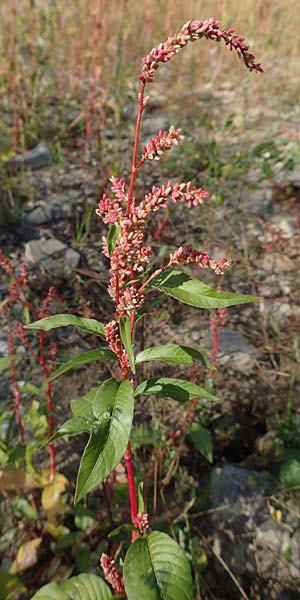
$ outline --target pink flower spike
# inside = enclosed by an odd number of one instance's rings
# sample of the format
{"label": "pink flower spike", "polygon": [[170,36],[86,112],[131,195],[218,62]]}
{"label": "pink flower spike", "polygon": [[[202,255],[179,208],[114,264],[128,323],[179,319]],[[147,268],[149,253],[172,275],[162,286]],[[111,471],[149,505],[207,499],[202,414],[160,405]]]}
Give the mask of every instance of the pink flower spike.
{"label": "pink flower spike", "polygon": [[113,589],[117,594],[122,594],[123,596],[124,590],[124,586],[123,577],[120,571],[117,567],[114,560],[108,555],[103,553],[100,559],[100,563],[104,573],[105,580],[111,585]]}
{"label": "pink flower spike", "polygon": [[255,57],[248,52],[249,48],[244,39],[236,34],[234,29],[220,29],[220,22],[212,17],[203,21],[197,20],[187,21],[179,32],[179,33],[169,37],[165,42],[160,44],[157,48],[153,48],[149,54],[142,59],[143,68],[139,78],[143,83],[147,83],[152,82],[156,71],[160,64],[170,60],[184,47],[190,42],[204,38],[219,42],[223,40],[226,46],[230,49],[234,49],[243,59],[245,66],[251,71],[262,72],[263,70],[260,64],[255,62]]}
{"label": "pink flower spike", "polygon": [[153,137],[143,149],[143,153],[141,163],[147,160],[159,160],[161,155],[172,147],[172,145],[178,145],[179,141],[184,139],[184,137],[181,133],[181,129],[175,129],[173,125],[171,125],[168,131],[162,131],[161,129],[157,136]]}

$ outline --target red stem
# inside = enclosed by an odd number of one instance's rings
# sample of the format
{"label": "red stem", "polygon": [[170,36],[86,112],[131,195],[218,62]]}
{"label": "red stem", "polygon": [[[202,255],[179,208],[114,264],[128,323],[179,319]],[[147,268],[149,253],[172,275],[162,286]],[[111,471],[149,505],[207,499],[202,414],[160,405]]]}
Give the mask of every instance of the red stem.
{"label": "red stem", "polygon": [[137,500],[135,486],[134,477],[134,473],[132,459],[132,453],[130,441],[129,440],[127,447],[124,457],[126,464],[127,473],[128,479],[129,494],[130,502],[131,514],[131,518],[133,525],[135,524],[137,515]]}
{"label": "red stem", "polygon": [[[52,437],[54,430],[53,405],[52,394],[52,390],[51,383],[47,381],[47,392],[46,390],[47,398],[48,426],[48,437]],[[43,332],[39,329],[40,358],[40,364],[44,373],[46,379],[48,379],[50,372],[48,368],[47,368],[44,351],[44,337]],[[55,473],[56,468],[55,459],[55,449],[53,443],[50,443],[48,447],[50,460],[50,480],[53,480]]]}
{"label": "red stem", "polygon": [[143,81],[141,84],[141,89],[138,97],[139,107],[136,124],[134,146],[132,162],[131,175],[129,190],[128,195],[128,200],[126,214],[127,218],[130,214],[132,199],[133,189],[137,171],[138,171],[137,160],[138,146],[139,142],[140,126],[143,112],[144,108],[144,98],[145,84]]}
{"label": "red stem", "polygon": [[10,364],[10,369],[13,385],[15,399],[14,406],[15,414],[16,418],[16,422],[18,426],[20,434],[21,442],[24,443],[25,437],[25,433],[24,428],[21,417],[20,408],[20,398],[19,387],[17,381],[15,369],[15,363],[13,360]]}

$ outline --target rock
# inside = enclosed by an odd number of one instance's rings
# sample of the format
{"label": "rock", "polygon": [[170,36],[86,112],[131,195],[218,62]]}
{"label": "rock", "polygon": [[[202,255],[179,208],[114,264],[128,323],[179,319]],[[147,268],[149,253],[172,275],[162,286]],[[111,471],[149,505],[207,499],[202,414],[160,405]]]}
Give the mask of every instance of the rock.
{"label": "rock", "polygon": [[[270,577],[276,579],[287,578],[289,575],[294,578],[300,578],[300,534],[298,531],[292,532],[283,524],[269,518],[256,528],[256,541],[258,548],[256,552],[257,565],[260,576],[265,577]],[[274,556],[280,557],[280,560],[274,560]]]}
{"label": "rock", "polygon": [[261,313],[267,321],[277,322],[278,324],[282,324],[292,317],[298,318],[300,315],[300,307],[288,302],[279,300],[266,302],[265,300],[261,300],[259,306],[260,311]]}
{"label": "rock", "polygon": [[40,238],[41,239],[29,241],[25,246],[25,260],[32,264],[38,264],[47,271],[54,272],[58,274],[68,273],[78,266],[80,259],[80,254],[71,248],[68,248],[66,244],[54,238],[50,239]]}
{"label": "rock", "polygon": [[271,213],[272,209],[272,201],[273,193],[272,189],[268,188],[264,188],[252,189],[248,187],[242,191],[241,202],[242,205],[245,210],[250,213],[261,217],[265,217],[266,215]]}
{"label": "rock", "polygon": [[168,129],[169,125],[168,123],[168,119],[163,115],[160,115],[156,116],[151,116],[147,118],[143,121],[143,131],[144,135],[151,137],[157,135],[161,129],[162,130]]}
{"label": "rock", "polygon": [[[213,508],[222,505],[228,505],[229,513],[233,510],[236,515],[236,510],[234,507],[237,502],[242,503],[251,504],[250,509],[247,510],[250,528],[254,525],[251,515],[255,515],[255,523],[265,520],[263,515],[261,518],[257,516],[257,510],[253,511],[253,507],[255,503],[260,503],[264,495],[269,494],[277,487],[274,478],[263,472],[253,471],[233,466],[226,466],[226,467],[213,469],[211,480],[211,504]],[[227,508],[224,514],[217,512],[213,514],[213,520],[215,524],[224,523],[224,517],[227,523]],[[243,522],[245,527],[246,522],[243,517]]]}
{"label": "rock", "polygon": [[289,524],[289,516],[283,514],[283,523],[276,522],[270,515],[267,498],[276,492],[277,482],[271,475],[261,472],[230,466],[222,468],[215,468],[212,473],[211,482],[211,507],[217,509],[211,513],[214,531],[213,551],[222,558],[235,575],[250,579],[257,573],[262,579],[279,581],[281,591],[285,590],[285,585],[291,581],[299,585],[300,581],[300,535],[299,531],[300,519],[295,503],[285,507],[285,511],[291,511],[293,515],[297,515],[298,521],[293,528]]}
{"label": "rock", "polygon": [[257,571],[254,552],[247,542],[235,542],[234,544],[230,544],[225,534],[218,533],[214,535],[213,547],[214,555],[220,556],[227,565],[230,565],[230,569],[237,575],[243,576],[246,574],[253,577],[257,574]]}
{"label": "rock", "polygon": [[48,201],[41,201],[35,206],[30,210],[27,210],[24,217],[25,221],[30,225],[41,225],[51,220],[52,216],[52,210],[51,206]]}
{"label": "rock", "polygon": [[4,356],[8,354],[8,347],[6,338],[0,338],[0,355],[2,355]]}
{"label": "rock", "polygon": [[18,170],[23,167],[29,167],[33,169],[38,169],[47,166],[52,163],[52,158],[50,152],[46,143],[41,141],[36,147],[23,154],[18,154],[11,158],[7,161],[7,165],[10,170]]}
{"label": "rock", "polygon": [[284,272],[289,272],[295,270],[295,262],[288,256],[284,254],[274,253],[266,253],[263,258],[261,262],[261,268],[265,271],[272,274],[276,273],[280,274]]}
{"label": "rock", "polygon": [[65,269],[71,271],[78,267],[81,258],[80,253],[71,248],[68,248],[65,254],[64,261]]}
{"label": "rock", "polygon": [[220,349],[218,355],[218,361],[220,365],[228,365],[233,369],[237,371],[248,372],[253,368],[256,362],[257,351],[239,331],[230,330],[228,327],[221,330],[220,339]]}

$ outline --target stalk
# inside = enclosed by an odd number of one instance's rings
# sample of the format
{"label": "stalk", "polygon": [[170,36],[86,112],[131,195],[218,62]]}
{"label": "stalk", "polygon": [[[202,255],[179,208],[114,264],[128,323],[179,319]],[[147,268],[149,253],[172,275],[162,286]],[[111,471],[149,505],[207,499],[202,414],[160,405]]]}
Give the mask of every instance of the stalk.
{"label": "stalk", "polygon": [[[47,397],[48,426],[48,437],[51,438],[53,434],[54,430],[53,404],[52,393],[52,389],[51,382],[48,381],[46,393]],[[47,380],[50,374],[46,364],[45,356],[44,351],[44,337],[43,332],[39,329],[39,342],[40,352],[39,361],[46,379]],[[50,480],[54,479],[56,469],[55,456],[55,451],[54,444],[50,443],[48,447],[49,452],[50,466]]]}
{"label": "stalk", "polygon": [[130,210],[131,208],[133,191],[136,175],[138,170],[137,163],[137,158],[139,139],[141,121],[144,108],[144,100],[145,84],[143,81],[141,84],[141,88],[140,92],[138,96],[138,102],[139,106],[136,124],[134,146],[132,162],[131,175],[128,196],[128,201],[126,213],[127,218],[130,214]]}

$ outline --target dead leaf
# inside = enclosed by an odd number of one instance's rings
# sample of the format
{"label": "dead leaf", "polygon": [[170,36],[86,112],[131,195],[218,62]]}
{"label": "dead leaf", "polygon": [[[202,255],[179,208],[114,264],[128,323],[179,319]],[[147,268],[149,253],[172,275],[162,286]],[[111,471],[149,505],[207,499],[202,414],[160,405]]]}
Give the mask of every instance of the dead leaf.
{"label": "dead leaf", "polygon": [[38,559],[38,550],[42,541],[42,538],[36,538],[27,542],[26,542],[19,547],[15,561],[12,564],[9,570],[10,573],[14,575],[27,569],[35,565]]}

